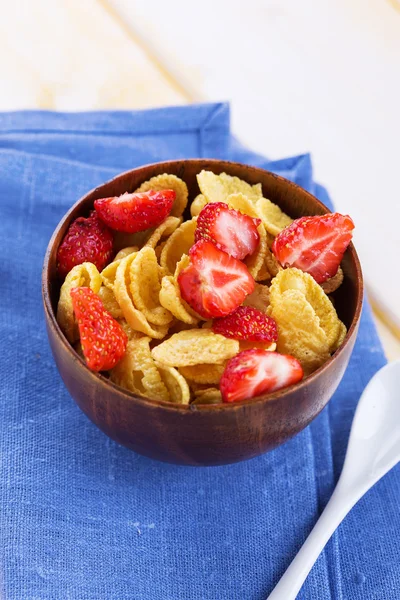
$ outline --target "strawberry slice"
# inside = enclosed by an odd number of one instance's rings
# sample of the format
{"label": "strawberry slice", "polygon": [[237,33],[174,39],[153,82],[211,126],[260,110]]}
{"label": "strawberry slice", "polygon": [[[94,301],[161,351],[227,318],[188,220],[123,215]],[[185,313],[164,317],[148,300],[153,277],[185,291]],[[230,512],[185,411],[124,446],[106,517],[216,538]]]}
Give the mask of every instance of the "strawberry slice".
{"label": "strawberry slice", "polygon": [[112,369],[119,361],[125,353],[128,340],[127,336],[120,325],[104,307],[100,297],[87,287],[78,287],[71,290],[72,305],[78,322],[81,343],[84,356],[89,369],[96,371],[103,371]]}
{"label": "strawberry slice", "polygon": [[169,214],[176,196],[175,190],[169,190],[155,191],[151,190],[143,193],[126,193],[118,197],[104,198],[95,200],[94,205],[97,212],[101,219],[111,228],[117,231],[129,233],[133,233],[145,230],[149,228],[158,226]]}
{"label": "strawberry slice", "polygon": [[224,316],[235,310],[254,289],[255,283],[253,278],[244,264],[219,249],[211,242],[204,240],[200,240],[192,246],[189,252],[190,258],[190,265],[179,274],[178,281],[183,299],[201,316],[206,319]]}
{"label": "strawberry slice", "polygon": [[260,219],[253,218],[238,211],[229,208],[227,204],[220,202],[206,204],[198,216],[197,224],[195,234],[195,242],[204,239],[212,242],[220,249],[237,259],[242,260],[247,256],[253,254],[257,247],[259,242],[259,235],[257,228],[261,221]]}
{"label": "strawberry slice", "polygon": [[334,276],[337,272],[345,251],[351,240],[354,224],[350,216],[332,213],[319,216],[299,218],[286,228],[275,238],[272,248],[275,257],[283,267],[297,267],[313,276],[317,283],[321,283]]}
{"label": "strawberry slice", "polygon": [[64,278],[73,267],[84,262],[91,262],[101,271],[111,261],[113,254],[113,234],[108,228],[99,218],[96,212],[93,210],[88,218],[80,217],[75,220],[70,226],[57,252],[57,270],[60,277]]}
{"label": "strawberry slice", "polygon": [[220,381],[220,390],[224,402],[236,402],[248,399],[267,392],[272,392],[299,382],[303,377],[303,370],[298,360],[291,356],[268,351],[261,349],[249,349],[241,352],[228,361]]}
{"label": "strawberry slice", "polygon": [[214,319],[212,327],[214,332],[229,338],[240,340],[267,342],[276,342],[278,338],[277,326],[275,321],[259,310],[249,306],[239,306],[234,312],[225,317]]}

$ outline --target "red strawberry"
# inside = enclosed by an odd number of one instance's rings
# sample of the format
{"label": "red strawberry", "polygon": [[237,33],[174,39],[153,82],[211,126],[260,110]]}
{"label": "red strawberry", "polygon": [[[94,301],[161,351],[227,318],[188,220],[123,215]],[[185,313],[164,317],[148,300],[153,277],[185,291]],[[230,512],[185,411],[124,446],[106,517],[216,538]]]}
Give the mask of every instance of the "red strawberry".
{"label": "red strawberry", "polygon": [[252,398],[263,393],[272,392],[299,382],[303,377],[303,370],[298,360],[291,356],[268,351],[261,349],[249,349],[241,352],[228,361],[220,381],[220,390],[224,402],[235,402]]}
{"label": "red strawberry", "polygon": [[221,250],[240,260],[253,253],[257,247],[259,242],[259,235],[257,228],[261,221],[260,219],[253,218],[238,211],[229,208],[227,204],[220,202],[207,204],[198,215],[195,237],[196,242],[201,239],[205,239],[211,241]]}
{"label": "red strawberry", "polygon": [[175,191],[171,190],[153,191],[152,190],[142,193],[126,193],[118,197],[112,197],[95,200],[94,205],[97,212],[102,220],[111,228],[117,231],[129,233],[133,233],[145,230],[149,228],[158,226],[168,215],[170,212],[176,196]]}
{"label": "red strawberry", "polygon": [[127,335],[119,324],[104,307],[100,297],[87,287],[77,287],[70,291],[73,307],[78,323],[82,348],[88,367],[94,371],[103,371],[112,369],[124,355],[128,340]]}
{"label": "red strawberry", "polygon": [[239,306],[234,312],[225,317],[220,318],[213,320],[213,331],[226,337],[241,340],[268,342],[276,342],[278,337],[276,322],[259,310],[249,306]]}
{"label": "red strawberry", "polygon": [[245,265],[217,248],[213,243],[205,240],[200,240],[189,250],[190,260],[190,265],[179,274],[178,281],[183,299],[200,315],[206,319],[224,316],[235,310],[254,289],[254,280]]}
{"label": "red strawberry", "polygon": [[75,220],[70,226],[57,252],[57,269],[60,277],[64,278],[73,267],[84,262],[90,262],[96,265],[100,272],[110,262],[113,255],[113,234],[103,222],[98,217],[94,210],[88,218],[80,217]]}
{"label": "red strawberry", "polygon": [[351,218],[337,213],[332,213],[319,216],[299,218],[286,228],[275,238],[272,248],[274,255],[283,267],[296,267],[312,275],[318,283],[322,283],[336,274],[344,253],[352,238],[352,232],[354,224]]}

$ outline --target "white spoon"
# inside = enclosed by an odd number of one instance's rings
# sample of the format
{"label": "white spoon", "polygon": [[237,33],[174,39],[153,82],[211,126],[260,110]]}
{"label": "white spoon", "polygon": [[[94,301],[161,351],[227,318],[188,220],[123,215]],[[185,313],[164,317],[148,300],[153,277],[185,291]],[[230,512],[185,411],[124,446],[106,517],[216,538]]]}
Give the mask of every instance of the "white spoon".
{"label": "white spoon", "polygon": [[363,392],[357,407],[352,426],[344,465],[340,478],[330,500],[301,549],[268,598],[268,600],[294,600],[318,557],[333,533],[350,510],[363,495],[381,478],[400,461],[400,360],[381,368],[371,380]]}

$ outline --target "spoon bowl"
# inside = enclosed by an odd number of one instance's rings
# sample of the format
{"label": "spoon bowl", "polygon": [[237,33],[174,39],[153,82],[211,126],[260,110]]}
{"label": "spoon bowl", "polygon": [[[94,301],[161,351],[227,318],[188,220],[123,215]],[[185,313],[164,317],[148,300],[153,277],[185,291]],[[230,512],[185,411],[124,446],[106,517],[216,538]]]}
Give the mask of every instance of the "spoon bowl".
{"label": "spoon bowl", "polygon": [[341,477],[341,485],[351,479],[356,485],[367,485],[366,491],[400,460],[400,406],[399,395],[400,373],[400,360],[385,366],[372,378],[361,396],[354,418],[345,461]]}

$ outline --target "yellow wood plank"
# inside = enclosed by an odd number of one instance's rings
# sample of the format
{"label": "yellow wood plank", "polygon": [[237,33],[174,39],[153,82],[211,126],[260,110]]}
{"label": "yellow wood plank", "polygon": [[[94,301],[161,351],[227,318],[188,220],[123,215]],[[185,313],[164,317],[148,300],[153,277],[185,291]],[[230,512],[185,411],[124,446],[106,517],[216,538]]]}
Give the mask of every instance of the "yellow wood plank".
{"label": "yellow wood plank", "polygon": [[156,106],[186,103],[187,99],[182,89],[171,80],[161,66],[155,63],[100,0],[60,0],[53,2],[46,0],[23,0],[7,4],[7,18],[0,19],[0,76],[2,92],[0,96],[0,111],[25,108],[40,108],[66,110],[84,110],[108,108],[144,108]]}

